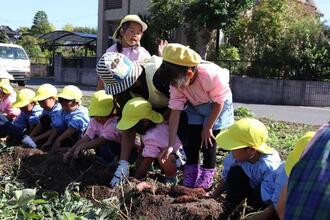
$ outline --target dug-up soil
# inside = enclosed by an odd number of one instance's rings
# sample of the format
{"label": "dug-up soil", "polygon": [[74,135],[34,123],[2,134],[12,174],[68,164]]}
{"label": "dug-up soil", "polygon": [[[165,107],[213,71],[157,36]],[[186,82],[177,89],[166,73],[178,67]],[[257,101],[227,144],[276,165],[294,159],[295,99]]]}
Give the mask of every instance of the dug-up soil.
{"label": "dug-up soil", "polygon": [[[113,188],[109,188],[108,185],[116,168],[116,164],[111,164],[106,166],[97,162],[91,158],[84,158],[66,163],[62,161],[62,154],[49,153],[45,153],[39,150],[16,147],[12,154],[4,154],[0,155],[0,176],[15,175],[17,179],[23,181],[27,187],[34,187],[38,186],[41,190],[63,192],[70,183],[75,182],[80,182],[80,194],[85,197],[96,203],[109,198],[117,198],[121,203],[121,209],[127,218],[138,219],[142,216],[149,219],[217,219],[222,212],[221,203],[207,196],[206,192],[201,189],[192,190],[181,186],[170,187],[149,179],[144,182],[138,181],[134,179],[129,179],[127,184]],[[12,167],[16,167],[16,172],[12,172]]]}

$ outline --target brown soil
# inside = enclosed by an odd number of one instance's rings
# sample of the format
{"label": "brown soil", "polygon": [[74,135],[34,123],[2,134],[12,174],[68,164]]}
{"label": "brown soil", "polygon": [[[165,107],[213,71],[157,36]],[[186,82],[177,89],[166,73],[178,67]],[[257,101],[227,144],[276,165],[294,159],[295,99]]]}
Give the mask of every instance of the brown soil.
{"label": "brown soil", "polygon": [[107,187],[117,164],[111,164],[107,166],[101,164],[90,158],[84,158],[67,163],[63,163],[62,158],[62,154],[44,153],[38,150],[17,147],[12,155],[0,154],[0,175],[9,175],[12,173],[11,169],[15,164],[19,169],[17,172],[17,178],[23,181],[27,187],[39,186],[43,190],[54,190],[62,193],[71,182],[80,182],[81,186],[80,190],[82,196],[87,198],[97,204],[104,200],[112,197],[121,200],[121,210],[124,216],[134,219],[139,219],[142,215],[149,219],[217,219],[222,212],[221,204],[213,199],[207,198],[204,190],[200,189],[193,190],[180,186],[171,188],[153,180],[148,180],[142,183],[130,178],[127,184],[112,189]]}

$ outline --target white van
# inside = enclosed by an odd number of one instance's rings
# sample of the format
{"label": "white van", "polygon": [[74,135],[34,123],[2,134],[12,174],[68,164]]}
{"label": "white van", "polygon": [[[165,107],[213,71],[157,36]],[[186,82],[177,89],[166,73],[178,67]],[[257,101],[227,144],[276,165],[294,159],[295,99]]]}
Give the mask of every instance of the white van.
{"label": "white van", "polygon": [[21,46],[14,44],[8,44],[0,43],[0,69],[4,69],[8,71],[14,78],[18,85],[23,86],[27,83],[26,82],[30,77],[31,73],[30,66],[30,61],[25,51]]}

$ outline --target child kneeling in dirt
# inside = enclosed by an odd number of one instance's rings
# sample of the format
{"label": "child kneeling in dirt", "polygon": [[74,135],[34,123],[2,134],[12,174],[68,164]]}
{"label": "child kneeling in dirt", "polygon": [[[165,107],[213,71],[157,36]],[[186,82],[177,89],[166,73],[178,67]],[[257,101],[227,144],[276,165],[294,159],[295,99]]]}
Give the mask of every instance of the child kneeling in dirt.
{"label": "child kneeling in dirt", "polygon": [[114,105],[113,99],[113,95],[106,95],[104,90],[97,91],[93,94],[89,108],[89,114],[92,118],[89,123],[88,127],[83,138],[78,141],[69,151],[64,154],[63,159],[66,163],[70,157],[78,158],[80,153],[84,150],[91,149],[96,149],[96,153],[97,159],[107,163],[114,161],[115,157],[119,155],[120,151],[121,132],[116,128],[118,119]]}
{"label": "child kneeling in dirt", "polygon": [[38,102],[43,109],[39,122],[31,132],[31,136],[35,142],[40,143],[43,141],[47,140],[51,132],[51,128],[55,120],[58,113],[62,108],[60,103],[57,102],[57,91],[56,87],[50,84],[43,84],[38,88],[36,92],[36,96],[32,99],[37,102]]}
{"label": "child kneeling in dirt", "polygon": [[237,206],[246,198],[249,205],[255,208],[268,208],[270,213],[274,213],[274,207],[271,201],[275,188],[276,169],[283,163],[277,151],[266,144],[268,137],[268,131],[264,124],[255,119],[245,118],[236,122],[228,129],[217,135],[216,140],[220,148],[231,151],[224,160],[224,169],[222,175],[223,177],[214,193],[215,198],[225,189],[228,193],[226,198],[228,207],[224,206],[224,212],[221,217],[227,217],[233,210]]}
{"label": "child kneeling in dirt", "polygon": [[36,144],[35,143],[28,134],[29,134],[34,127],[38,124],[40,116],[42,112],[42,109],[33,99],[35,95],[34,91],[27,89],[20,90],[18,95],[17,100],[13,105],[14,108],[20,108],[21,114],[12,122],[7,119],[1,115],[0,124],[1,135],[7,136],[13,140],[22,142],[25,145],[29,147],[36,148]]}
{"label": "child kneeling in dirt", "polygon": [[171,152],[172,152],[166,160],[162,160],[161,156],[168,147],[168,125],[164,123],[164,120],[162,115],[153,110],[151,104],[143,98],[138,97],[130,100],[126,103],[123,109],[121,118],[117,126],[118,129],[123,130],[134,129],[137,133],[141,135],[141,144],[143,147],[142,153],[143,159],[136,171],[134,177],[138,179],[144,176],[148,169],[155,159],[158,159],[160,167],[165,173],[165,183],[177,184],[176,174],[177,168],[181,166],[185,163],[185,156],[181,142],[177,136],[175,143],[172,147]]}
{"label": "child kneeling in dirt", "polygon": [[44,149],[51,147],[53,151],[60,150],[61,147],[72,147],[80,137],[87,127],[89,122],[88,109],[82,106],[81,107],[81,102],[82,94],[81,90],[77,87],[72,85],[68,85],[63,88],[62,92],[58,95],[59,101],[62,107],[62,111],[61,109],[56,116],[49,136],[46,142],[41,148]]}

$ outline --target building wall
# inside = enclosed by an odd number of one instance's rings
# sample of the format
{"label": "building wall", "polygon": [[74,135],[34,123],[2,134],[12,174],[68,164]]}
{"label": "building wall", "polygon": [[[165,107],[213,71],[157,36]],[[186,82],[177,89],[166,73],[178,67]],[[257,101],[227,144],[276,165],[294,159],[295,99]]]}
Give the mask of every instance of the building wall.
{"label": "building wall", "polygon": [[231,78],[231,85],[233,96],[235,102],[239,102],[261,104],[274,104],[287,105],[310,106],[330,106],[330,83],[326,82],[307,81],[289,80],[264,79],[235,76]]}

